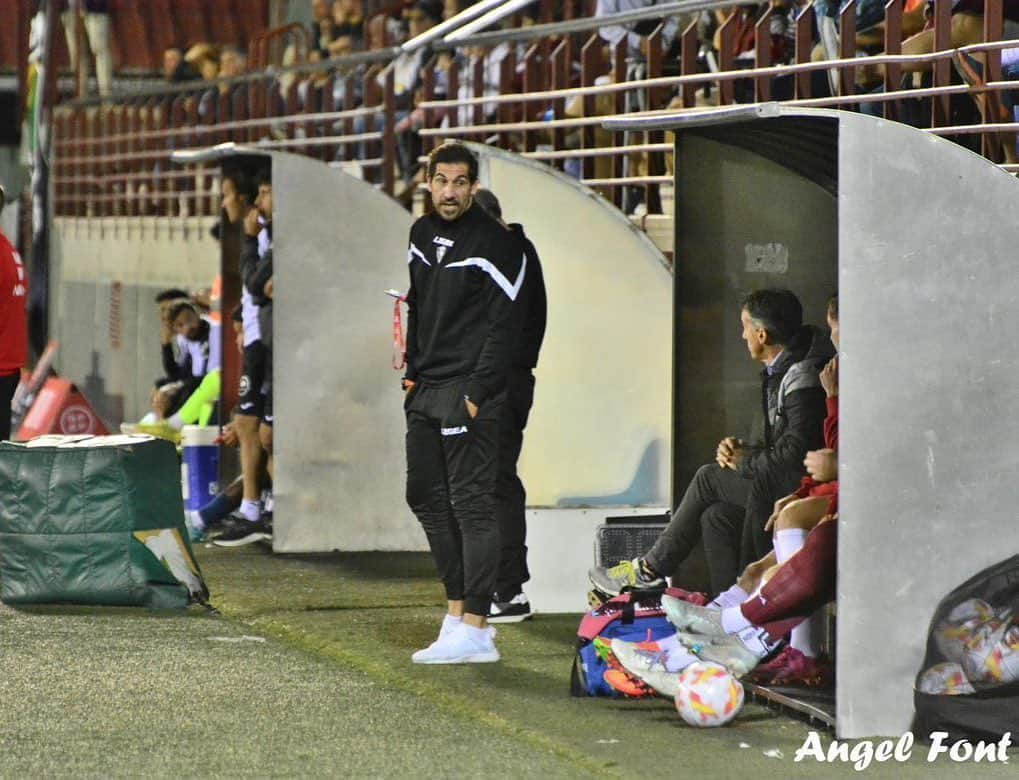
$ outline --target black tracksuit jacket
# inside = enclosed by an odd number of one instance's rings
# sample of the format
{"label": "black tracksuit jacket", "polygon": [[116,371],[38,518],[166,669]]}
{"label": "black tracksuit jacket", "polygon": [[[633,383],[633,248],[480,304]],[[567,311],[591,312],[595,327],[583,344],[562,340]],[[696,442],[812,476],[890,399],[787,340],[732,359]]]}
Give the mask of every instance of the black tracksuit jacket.
{"label": "black tracksuit jacket", "polygon": [[407,380],[441,382],[461,377],[466,379],[465,394],[479,406],[504,388],[508,371],[519,336],[521,308],[517,303],[528,269],[519,233],[506,228],[473,203],[461,218],[449,223],[433,212],[418,219],[411,228],[408,261],[411,282],[407,300],[409,310],[406,342]]}

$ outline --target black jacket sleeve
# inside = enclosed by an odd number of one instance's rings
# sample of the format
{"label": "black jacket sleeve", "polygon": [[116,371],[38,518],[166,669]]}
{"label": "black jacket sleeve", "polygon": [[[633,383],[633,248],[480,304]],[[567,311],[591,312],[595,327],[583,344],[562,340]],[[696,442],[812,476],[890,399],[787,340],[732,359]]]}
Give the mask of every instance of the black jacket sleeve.
{"label": "black jacket sleeve", "polygon": [[261,307],[267,305],[271,300],[264,292],[265,285],[273,275],[273,253],[271,247],[265,255],[250,271],[244,278],[244,282],[255,303]]}
{"label": "black jacket sleeve", "polygon": [[471,400],[479,406],[487,399],[502,390],[506,382],[506,377],[520,333],[522,312],[519,300],[527,270],[527,262],[522,243],[513,233],[507,231],[490,242],[488,256],[493,267],[487,275],[486,306],[488,325],[488,332],[475,367],[469,378],[466,391]]}
{"label": "black jacket sleeve", "polygon": [[786,418],[784,428],[772,447],[748,450],[740,465],[739,473],[746,478],[754,478],[767,470],[776,469],[798,474],[804,473],[803,461],[807,451],[823,448],[823,422],[826,415],[825,394],[819,386],[789,393],[785,398],[783,412]]}
{"label": "black jacket sleeve", "polygon": [[413,274],[411,272],[409,289],[406,296],[407,312],[407,318],[405,342],[405,357],[406,361],[405,376],[409,381],[416,381],[418,373],[416,364],[417,348],[416,338],[417,326],[416,289],[414,285]]}
{"label": "black jacket sleeve", "polygon": [[171,380],[177,379],[180,372],[180,367],[175,358],[173,347],[173,342],[162,344],[161,351],[162,364],[164,376]]}

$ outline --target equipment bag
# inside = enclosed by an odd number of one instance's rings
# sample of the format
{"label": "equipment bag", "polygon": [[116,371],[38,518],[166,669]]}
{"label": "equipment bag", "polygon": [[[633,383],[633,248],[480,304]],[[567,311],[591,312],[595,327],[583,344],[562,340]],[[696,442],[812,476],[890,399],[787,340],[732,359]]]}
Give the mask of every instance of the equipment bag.
{"label": "equipment bag", "polygon": [[[675,628],[667,619],[661,605],[662,589],[654,591],[627,592],[613,598],[584,614],[577,631],[577,645],[571,673],[570,693],[573,697],[598,696],[617,697],[621,695],[604,681],[604,675],[610,666],[597,652],[594,639],[598,637],[635,642],[660,639],[675,632]],[[698,601],[697,594],[689,594],[682,590],[669,588],[663,592]]]}
{"label": "equipment bag", "polygon": [[172,443],[146,436],[70,437],[46,436],[24,444],[0,443],[0,487],[4,496],[0,510],[0,599],[9,604],[69,603],[95,605],[144,606],[155,608],[183,607],[192,602],[207,603],[208,592],[185,531],[178,456]]}
{"label": "equipment bag", "polygon": [[935,731],[948,732],[950,740],[998,740],[1007,732],[1019,734],[1019,577],[1019,559],[1017,555],[983,571],[952,591],[939,605],[931,622],[925,660],[916,681],[914,693],[915,711],[914,731],[925,737]]}

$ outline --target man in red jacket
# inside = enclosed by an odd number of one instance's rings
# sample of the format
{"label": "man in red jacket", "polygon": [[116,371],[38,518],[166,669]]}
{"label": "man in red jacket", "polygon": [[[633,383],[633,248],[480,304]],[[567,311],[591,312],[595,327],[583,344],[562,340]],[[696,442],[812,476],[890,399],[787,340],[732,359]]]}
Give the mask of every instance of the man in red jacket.
{"label": "man in red jacket", "polygon": [[[26,316],[27,284],[26,273],[19,254],[0,229],[0,440],[10,439],[11,430],[11,402],[20,379],[20,371],[25,363],[27,351],[27,320]],[[0,213],[5,205],[6,192],[0,186]]]}

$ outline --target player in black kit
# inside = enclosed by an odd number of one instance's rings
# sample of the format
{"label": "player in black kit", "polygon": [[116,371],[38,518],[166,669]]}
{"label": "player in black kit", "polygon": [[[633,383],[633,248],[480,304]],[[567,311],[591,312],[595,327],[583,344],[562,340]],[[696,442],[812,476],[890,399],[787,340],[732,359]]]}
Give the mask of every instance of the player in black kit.
{"label": "player in black kit", "polygon": [[437,641],[412,656],[414,663],[480,663],[500,660],[486,620],[500,559],[499,527],[494,511],[500,417],[506,400],[506,379],[520,327],[517,301],[528,270],[521,240],[472,201],[477,185],[478,160],[464,145],[451,141],[434,149],[429,158],[427,173],[434,212],[417,220],[411,228],[408,259],[411,284],[408,295],[407,372],[404,382],[407,425],[407,500],[425,532],[447,595],[448,611]]}

